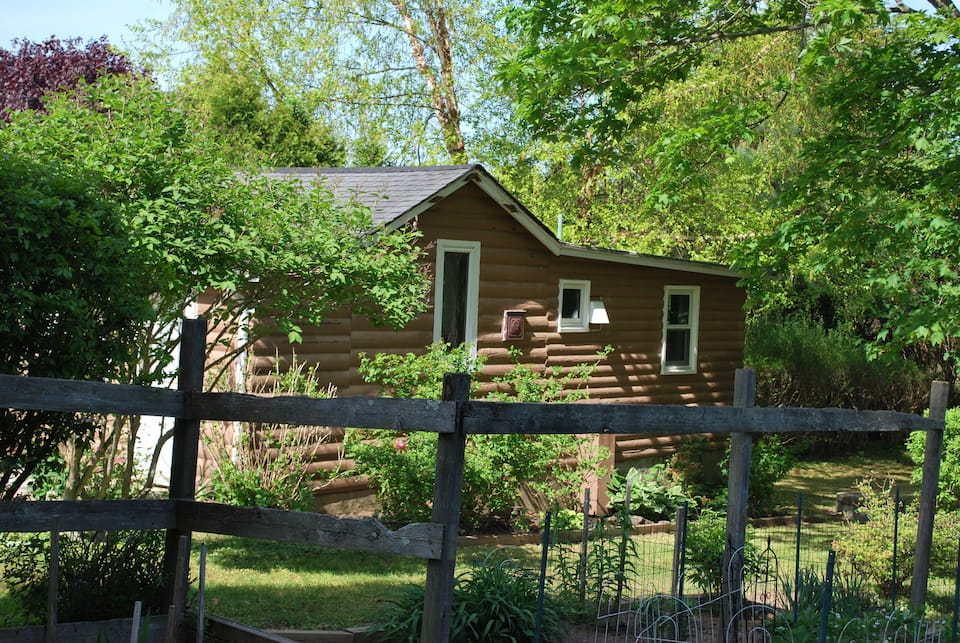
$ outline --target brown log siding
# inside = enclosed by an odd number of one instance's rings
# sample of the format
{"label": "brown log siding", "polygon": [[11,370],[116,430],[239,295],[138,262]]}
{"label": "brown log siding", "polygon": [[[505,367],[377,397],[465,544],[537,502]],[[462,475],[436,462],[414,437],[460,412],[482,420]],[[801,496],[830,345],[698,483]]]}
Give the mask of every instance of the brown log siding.
{"label": "brown log siding", "polygon": [[[503,309],[527,310],[524,340],[512,343],[523,351],[523,361],[539,368],[556,366],[567,367],[596,360],[596,352],[608,343],[616,349],[603,361],[589,385],[592,401],[672,404],[732,404],[734,372],[742,363],[744,293],[731,278],[569,257],[556,257],[478,187],[471,185],[440,201],[416,221],[427,248],[426,262],[432,269],[436,258],[432,242],[438,239],[477,241],[481,244],[477,349],[489,359],[481,377],[486,381],[509,370],[512,363],[507,352],[510,344],[500,340]],[[361,353],[394,352],[421,352],[433,339],[433,307],[401,331],[373,327],[369,322],[343,312],[331,314],[320,327],[304,327],[303,343],[291,347],[284,337],[266,337],[254,346],[253,367],[255,382],[267,376],[279,354],[282,367],[288,365],[292,352],[302,361],[319,365],[319,375],[338,386],[340,396],[375,395],[378,387],[363,383],[358,373]],[[698,370],[694,374],[660,375],[664,286],[700,285]],[[606,326],[591,326],[589,333],[561,333],[557,331],[559,279],[589,280],[591,297],[603,298],[611,322]],[[632,436],[618,436],[617,461],[670,453],[677,441],[672,437],[636,439]]]}

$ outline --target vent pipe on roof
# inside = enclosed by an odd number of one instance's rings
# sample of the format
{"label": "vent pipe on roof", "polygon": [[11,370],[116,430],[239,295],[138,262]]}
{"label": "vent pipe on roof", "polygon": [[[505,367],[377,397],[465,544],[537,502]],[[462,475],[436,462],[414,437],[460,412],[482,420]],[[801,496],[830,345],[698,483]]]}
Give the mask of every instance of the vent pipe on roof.
{"label": "vent pipe on roof", "polygon": [[558,216],[556,236],[559,241],[562,241],[563,217],[563,214],[561,210]]}

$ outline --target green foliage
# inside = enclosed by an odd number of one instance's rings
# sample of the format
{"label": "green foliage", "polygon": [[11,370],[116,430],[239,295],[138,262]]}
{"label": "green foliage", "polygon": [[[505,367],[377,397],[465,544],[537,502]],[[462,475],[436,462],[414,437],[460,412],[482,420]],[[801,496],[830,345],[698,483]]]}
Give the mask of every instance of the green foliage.
{"label": "green foliage", "polygon": [[726,503],[726,481],[720,476],[719,463],[719,448],[704,435],[694,435],[686,438],[678,444],[676,451],[669,461],[669,467],[679,475],[684,493],[700,507],[723,507]]}
{"label": "green foliage", "polygon": [[[897,518],[890,484],[867,479],[857,486],[863,497],[861,511],[870,517],[867,521],[846,523],[834,542],[839,562],[847,566],[862,578],[867,590],[881,603],[889,599],[893,585],[893,542],[894,520],[898,519],[897,594],[901,596],[909,589],[912,573],[918,521],[918,510],[916,504],[907,505],[901,504]],[[956,549],[960,533],[960,513],[939,510],[935,518],[931,550],[930,575],[953,579],[956,570]]]}
{"label": "green foliage", "polygon": [[656,464],[643,471],[631,467],[625,475],[618,472],[611,478],[608,487],[608,494],[610,498],[610,509],[616,511],[624,506],[627,483],[630,483],[630,514],[636,514],[652,520],[670,520],[674,517],[677,507],[694,501],[684,493],[682,477],[676,471],[664,464]]}
{"label": "green foliage", "polygon": [[[953,511],[960,509],[960,408],[950,408],[945,413],[945,427],[942,446],[937,503],[938,509]],[[915,466],[910,479],[915,484],[921,484],[926,440],[926,432],[913,432],[907,440],[907,450]]]}
{"label": "green foliage", "polygon": [[[869,641],[888,640],[893,632],[919,632],[918,627],[924,622],[923,615],[904,609],[889,610],[889,603],[878,602],[876,597],[865,585],[862,578],[855,572],[838,569],[834,574],[831,598],[831,608],[827,623],[827,639],[832,640]],[[804,568],[800,575],[800,590],[795,601],[792,581],[783,580],[783,595],[788,598],[786,609],[779,610],[772,625],[773,641],[788,643],[815,643],[818,639],[826,582],[825,576],[813,570]]]}
{"label": "green foliage", "polygon": [[[750,469],[748,510],[752,516],[763,516],[773,508],[773,493],[775,485],[786,476],[796,463],[796,457],[793,448],[789,448],[781,434],[772,434],[763,436],[752,443]],[[727,454],[721,464],[721,471],[725,478],[728,474],[729,460],[729,446]]]}
{"label": "green foliage", "polygon": [[505,386],[506,390],[498,390],[490,393],[487,398],[495,401],[542,402],[571,402],[589,398],[587,383],[601,361],[613,351],[613,346],[607,345],[597,353],[597,360],[592,363],[582,363],[566,369],[559,366],[550,367],[543,372],[536,371],[531,364],[522,363],[523,353],[519,348],[511,346],[508,353],[515,362],[514,367],[503,375],[492,378],[499,385]]}
{"label": "green foliage", "polygon": [[[472,564],[470,570],[457,577],[453,595],[450,636],[450,642],[467,643],[477,641],[503,642],[533,640],[537,625],[538,582],[535,574],[520,568],[514,560],[500,560],[490,556]],[[420,640],[424,601],[424,586],[411,586],[392,601],[384,620],[377,628],[386,640],[415,642]],[[541,641],[563,641],[566,628],[558,604],[547,593],[544,597],[541,626]]]}
{"label": "green foliage", "polygon": [[[157,530],[130,532],[92,532],[62,533],[59,540],[59,575],[57,617],[62,622],[92,621],[129,617],[134,603],[141,600],[147,613],[166,613],[167,607],[164,603],[162,564],[165,541],[164,531]],[[0,550],[0,568],[10,595],[18,604],[24,616],[29,619],[46,612],[48,595],[51,548],[50,536],[44,534],[5,542]]]}
{"label": "green foliage", "polygon": [[[236,446],[222,443],[223,434],[208,436],[208,446],[216,455],[218,461],[207,494],[213,501],[242,506],[252,506],[299,511],[313,510],[313,484],[318,481],[318,476],[309,472],[308,467],[320,445],[324,443],[330,432],[328,428],[254,423],[244,425]],[[288,370],[281,372],[278,364],[272,375],[273,384],[270,392],[275,395],[294,395],[325,399],[335,396],[331,387],[319,387],[316,375],[317,366],[307,368],[293,356],[293,362]],[[213,444],[218,437],[221,441]]]}
{"label": "green foliage", "polygon": [[[201,126],[173,95],[142,79],[105,77],[72,93],[52,95],[45,102],[46,113],[18,112],[0,130],[0,152],[16,158],[31,158],[38,167],[50,167],[84,189],[83,213],[60,227],[67,237],[79,235],[74,265],[64,265],[53,256],[45,263],[62,274],[50,283],[66,282],[77,291],[75,308],[87,300],[83,289],[102,285],[114,268],[123,271],[123,283],[134,284],[153,307],[146,318],[105,314],[100,306],[84,312],[82,339],[55,354],[85,356],[86,345],[123,334],[128,354],[110,361],[111,376],[123,383],[148,384],[169,377],[171,360],[177,349],[179,321],[187,306],[204,294],[214,296],[206,313],[219,334],[209,345],[211,382],[221,381],[219,372],[263,334],[281,333],[298,342],[303,322],[318,325],[329,310],[346,306],[378,325],[402,326],[423,309],[429,284],[421,270],[415,231],[379,232],[373,244],[371,212],[358,203],[342,204],[321,186],[305,191],[302,185],[261,177],[259,170],[244,171],[226,159],[215,132]],[[137,424],[114,424],[110,434],[98,436],[98,442],[116,446],[97,456],[115,462],[118,448],[132,464]],[[72,470],[66,496],[78,498],[85,475]],[[245,341],[236,342],[241,324],[253,308],[257,313]],[[108,285],[98,289],[97,306],[114,296]],[[67,302],[60,313],[47,319],[70,319],[74,314]],[[56,200],[48,199],[29,206],[42,214]],[[42,238],[57,239],[45,234],[42,220],[35,227]],[[102,231],[92,225],[96,217],[102,218]],[[93,323],[117,325],[100,328],[87,328]],[[96,261],[88,271],[79,261]]]}
{"label": "green foliage", "polygon": [[[134,252],[135,244],[125,230],[116,204],[102,198],[94,181],[78,178],[68,167],[49,160],[37,160],[30,154],[10,150],[1,143],[5,127],[0,125],[0,208],[4,223],[0,230],[0,360],[0,373],[47,377],[99,380],[118,377],[134,352],[131,347],[138,325],[152,318],[148,290],[139,278],[144,269],[143,259]],[[54,455],[59,443],[72,436],[89,435],[96,420],[81,415],[0,410],[0,497],[8,499],[16,493],[34,468]]]}
{"label": "green foliage", "polygon": [[894,521],[898,520],[898,566],[896,584],[897,593],[901,595],[908,583],[912,571],[917,521],[913,511],[905,511],[905,507],[896,507],[889,483],[876,485],[867,479],[857,486],[863,497],[861,509],[869,518],[865,523],[848,523],[833,543],[840,563],[848,566],[865,581],[869,590],[878,601],[890,596],[893,584],[893,543]]}
{"label": "green foliage", "polygon": [[[364,352],[360,354],[359,372],[365,381],[380,384],[380,395],[399,398],[442,399],[443,376],[448,373],[475,373],[481,371],[487,357],[474,354],[472,345],[464,344],[454,347],[440,340],[429,346],[425,352],[420,354],[408,353],[404,354],[378,353],[369,358]],[[478,388],[479,382],[472,379],[471,384],[474,391]]]}
{"label": "green foliage", "polygon": [[[685,554],[685,562],[686,578],[695,583],[712,596],[719,596],[722,591],[722,579],[724,567],[724,552],[726,545],[726,516],[711,510],[703,510],[696,521],[688,523]],[[747,528],[746,543],[742,553],[742,562],[745,576],[759,571],[760,557],[756,547],[752,543],[751,530]]]}
{"label": "green foliage", "polygon": [[[461,529],[468,530],[510,528],[530,522],[529,510],[573,508],[578,506],[580,489],[587,474],[595,472],[601,461],[600,454],[592,453],[585,439],[566,435],[474,435],[467,440],[461,511]],[[435,474],[436,434],[423,433],[354,431],[348,433],[345,443],[346,454],[356,460],[356,473],[370,476],[386,520],[401,522],[429,520]],[[366,380],[379,382],[383,391],[393,395],[439,398],[442,388],[442,376],[448,372],[478,369],[483,363],[483,356],[473,356],[469,346],[452,347],[436,342],[422,355],[378,355],[373,358],[362,357],[360,370]],[[555,370],[539,377],[526,366],[517,365],[518,375],[507,374],[497,380],[514,387],[529,400],[541,395],[549,399],[577,399],[585,393],[579,388],[569,388],[589,375],[595,365],[577,366],[575,378]],[[525,494],[537,507],[525,507],[520,494]],[[495,399],[513,399],[500,392]]]}
{"label": "green foliage", "polygon": [[901,359],[870,360],[863,350],[863,340],[843,325],[827,329],[822,323],[811,321],[805,317],[791,315],[783,319],[759,316],[752,319],[747,327],[744,361],[757,371],[757,405],[762,406],[820,407],[900,410],[906,412],[916,412],[927,399],[930,376],[912,362]]}
{"label": "green foliage", "polygon": [[254,70],[230,68],[221,62],[196,71],[196,78],[189,80],[184,87],[185,97],[198,112],[198,118],[215,131],[222,144],[225,155],[239,165],[255,163],[268,167],[334,167],[342,165],[345,160],[344,146],[330,127],[319,121],[306,110],[302,104],[290,98],[272,103],[267,101],[263,80]]}

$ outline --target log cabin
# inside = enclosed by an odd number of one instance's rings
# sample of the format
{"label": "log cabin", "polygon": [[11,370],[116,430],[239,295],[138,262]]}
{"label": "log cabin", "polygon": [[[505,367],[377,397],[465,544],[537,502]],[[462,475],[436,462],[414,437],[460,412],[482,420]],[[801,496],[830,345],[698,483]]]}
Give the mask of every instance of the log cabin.
{"label": "log cabin", "polygon": [[[341,199],[358,199],[370,207],[374,222],[389,229],[413,225],[419,230],[433,284],[430,309],[400,330],[378,328],[346,309],[330,314],[319,327],[304,327],[302,344],[292,345],[282,336],[265,337],[253,347],[251,370],[255,378],[267,375],[279,364],[281,371],[295,355],[298,362],[317,366],[316,376],[335,385],[340,396],[377,395],[378,386],[363,382],[358,372],[360,354],[423,352],[436,340],[474,345],[487,359],[480,377],[489,391],[491,379],[514,365],[509,349],[519,349],[522,361],[538,370],[596,361],[598,350],[610,344],[613,348],[588,383],[590,401],[605,403],[723,405],[732,403],[735,370],[743,361],[745,295],[735,271],[722,265],[570,244],[559,239],[480,165],[319,169],[289,168],[276,170],[268,176],[300,182],[306,190],[321,184]],[[599,436],[617,466],[664,457],[675,449],[679,437],[648,438]],[[335,443],[330,445],[328,462],[317,462],[322,469],[342,466]],[[349,480],[331,490],[344,491],[358,482]]]}

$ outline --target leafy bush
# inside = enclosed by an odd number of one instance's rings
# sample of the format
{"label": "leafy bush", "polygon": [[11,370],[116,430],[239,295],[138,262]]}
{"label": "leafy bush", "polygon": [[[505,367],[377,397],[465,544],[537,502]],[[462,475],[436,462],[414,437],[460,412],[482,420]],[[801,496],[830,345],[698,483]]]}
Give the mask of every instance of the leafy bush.
{"label": "leafy bush", "polygon": [[630,482],[630,514],[640,515],[651,520],[673,519],[676,509],[686,503],[691,503],[692,499],[683,491],[683,480],[679,473],[664,464],[656,464],[645,470],[641,470],[631,467],[626,474],[617,473],[611,479],[608,486],[608,492],[610,499],[610,509],[616,511],[624,506],[627,483]]}
{"label": "leafy bush", "polygon": [[[774,506],[774,489],[776,484],[786,476],[796,463],[796,457],[793,449],[789,447],[780,435],[773,434],[764,436],[752,443],[750,469],[748,509],[751,516],[765,516]],[[725,478],[729,472],[729,446],[721,466],[721,470]]]}
{"label": "leafy bush", "polygon": [[[515,641],[532,641],[535,633],[538,596],[538,579],[536,575],[521,568],[512,560],[499,560],[489,557],[472,566],[469,572],[456,578],[453,597],[450,641],[456,643]],[[407,587],[397,598],[392,600],[384,621],[377,629],[385,640],[415,642],[420,640],[423,615],[424,587],[419,585]],[[548,593],[544,598],[541,627],[541,641],[563,641],[565,629],[561,611]]]}
{"label": "leafy bush", "polygon": [[[319,446],[325,442],[330,432],[328,428],[272,425],[258,423],[245,426],[235,446],[223,442],[223,434],[207,435],[208,446],[215,453],[218,462],[205,495],[214,501],[237,505],[307,511],[313,508],[313,481],[316,476],[307,469]],[[272,389],[273,394],[293,394],[324,398],[333,397],[335,393],[334,389],[319,387],[314,375],[316,367],[306,369],[294,358],[292,366],[286,372],[274,371]]]}
{"label": "leafy bush", "polygon": [[[165,540],[163,531],[61,533],[59,543],[59,566],[58,619],[63,622],[100,620],[129,617],[136,601],[140,601],[149,613],[165,612],[162,568]],[[43,534],[6,542],[0,550],[0,567],[9,593],[27,618],[46,613],[51,555],[50,535]]]}
{"label": "leafy bush", "polygon": [[[710,453],[716,453],[717,449],[705,436],[696,436],[683,441],[670,461],[670,466],[679,476],[684,493],[697,502],[698,506],[716,510],[725,510],[727,502],[730,446],[727,445],[724,456],[716,467],[720,475],[712,475],[713,471],[708,465]],[[780,435],[765,435],[753,443],[751,453],[748,510],[752,516],[766,515],[773,507],[775,484],[784,478],[796,462],[796,451],[803,448],[801,444],[788,445]]]}
{"label": "leafy bush", "polygon": [[898,520],[898,548],[897,593],[901,595],[908,583],[913,564],[916,538],[917,518],[914,511],[906,511],[904,506],[897,507],[891,494],[891,482],[879,483],[872,480],[863,480],[856,486],[863,498],[860,510],[869,517],[865,523],[847,522],[833,543],[839,562],[861,576],[874,597],[879,601],[889,597],[893,588],[893,545],[894,521]]}
{"label": "leafy bush", "polygon": [[[686,540],[685,559],[686,578],[692,581],[714,597],[722,592],[722,580],[724,569],[724,552],[726,545],[726,518],[723,514],[710,510],[704,510],[696,521],[688,523]],[[758,572],[760,559],[756,546],[751,543],[751,530],[748,526],[746,537],[746,544],[743,550],[743,567],[745,575]]]}
{"label": "leafy bush", "polygon": [[678,444],[676,451],[669,461],[670,468],[679,474],[683,491],[687,496],[695,500],[698,506],[705,508],[711,507],[720,508],[725,507],[727,489],[725,480],[720,474],[718,452],[719,448],[705,436],[701,435],[688,436]]}
{"label": "leafy bush", "polygon": [[[940,466],[937,505],[939,509],[954,510],[960,509],[960,408],[951,408],[946,411],[944,432]],[[922,476],[926,438],[926,432],[914,432],[909,437],[907,443],[907,449],[911,459],[915,465],[911,479],[914,484],[921,484]]]}
{"label": "leafy bush", "polygon": [[[863,497],[861,511],[870,517],[865,523],[847,522],[833,544],[841,563],[848,566],[863,577],[867,587],[880,602],[888,600],[893,586],[893,531],[896,507],[891,492],[891,483],[866,479],[857,485]],[[931,547],[930,576],[952,579],[956,572],[957,543],[960,538],[960,512],[938,511],[935,516]],[[918,521],[918,509],[915,503],[899,506],[897,594],[902,596],[909,589],[914,559]]]}
{"label": "leafy bush", "polygon": [[[913,413],[924,406],[929,393],[929,377],[913,361],[869,359],[861,340],[854,333],[843,327],[828,329],[821,324],[801,317],[752,319],[748,326],[745,341],[745,361],[757,371],[757,406],[829,407],[900,410]],[[835,435],[837,440],[850,440],[850,434]]]}
{"label": "leafy bush", "polygon": [[[596,472],[603,455],[594,451],[588,438],[566,435],[474,435],[467,439],[461,506],[461,528],[466,531],[510,528],[527,523],[543,509],[578,508],[581,485],[588,474]],[[436,434],[378,431],[350,431],[345,440],[346,453],[356,461],[355,473],[368,475],[380,501],[384,520],[398,522],[424,521],[430,518],[435,474]],[[362,356],[360,371],[366,380],[381,383],[382,394],[438,398],[441,392],[443,375],[457,370],[470,372],[483,366],[482,356],[472,357],[469,345],[453,347],[438,342],[430,346],[425,354]],[[520,364],[497,380],[528,402],[529,398],[574,400],[587,395],[581,384],[597,364],[579,366],[566,373],[551,371],[542,377]],[[502,391],[494,394],[495,399],[517,399]]]}

